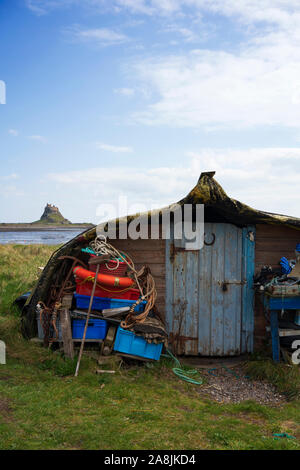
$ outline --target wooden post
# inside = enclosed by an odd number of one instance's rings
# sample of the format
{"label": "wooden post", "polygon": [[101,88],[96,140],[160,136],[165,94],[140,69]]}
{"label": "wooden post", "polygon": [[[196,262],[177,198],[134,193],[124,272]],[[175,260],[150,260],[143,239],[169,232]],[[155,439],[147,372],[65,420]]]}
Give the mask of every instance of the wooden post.
{"label": "wooden post", "polygon": [[99,270],[99,265],[100,267],[101,260],[100,259],[98,265],[97,263],[96,271],[94,279],[94,282],[90,299],[89,306],[87,314],[83,336],[80,348],[79,355],[76,367],[75,373],[75,377],[79,376],[78,375],[79,369],[85,341],[87,329],[93,302],[95,292]]}
{"label": "wooden post", "polygon": [[66,357],[73,359],[74,357],[74,350],[72,336],[71,322],[69,309],[71,308],[72,300],[72,295],[65,295],[62,300],[62,307],[60,311],[60,320],[62,335],[64,353]]}
{"label": "wooden post", "polygon": [[6,346],[4,341],[0,340],[0,364],[6,364]]}
{"label": "wooden post", "polygon": [[280,345],[279,341],[278,320],[278,311],[276,310],[271,310],[270,313],[271,334],[272,340],[272,347],[273,359],[276,363],[280,361]]}

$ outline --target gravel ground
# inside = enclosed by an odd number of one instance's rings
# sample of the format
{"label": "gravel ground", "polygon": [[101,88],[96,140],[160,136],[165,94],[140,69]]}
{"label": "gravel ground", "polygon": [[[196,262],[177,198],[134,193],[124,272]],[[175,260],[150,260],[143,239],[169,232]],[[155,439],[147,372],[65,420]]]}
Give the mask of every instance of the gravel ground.
{"label": "gravel ground", "polygon": [[201,369],[201,375],[205,378],[206,382],[203,386],[199,387],[199,392],[209,398],[221,403],[239,403],[246,400],[253,400],[261,404],[278,405],[286,401],[284,396],[278,393],[272,385],[266,382],[251,380],[245,376],[245,373],[241,367],[235,367],[227,368],[219,367],[215,369]]}

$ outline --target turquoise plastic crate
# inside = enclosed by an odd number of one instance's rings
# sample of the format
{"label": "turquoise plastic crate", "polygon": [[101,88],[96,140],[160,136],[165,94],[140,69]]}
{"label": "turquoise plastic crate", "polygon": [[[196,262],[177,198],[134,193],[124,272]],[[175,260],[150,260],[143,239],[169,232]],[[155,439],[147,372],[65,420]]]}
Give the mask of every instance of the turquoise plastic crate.
{"label": "turquoise plastic crate", "polygon": [[159,360],[162,351],[163,343],[156,344],[154,343],[148,343],[143,337],[135,335],[133,332],[118,327],[117,333],[114,345],[114,350],[120,352],[128,354],[155,360]]}

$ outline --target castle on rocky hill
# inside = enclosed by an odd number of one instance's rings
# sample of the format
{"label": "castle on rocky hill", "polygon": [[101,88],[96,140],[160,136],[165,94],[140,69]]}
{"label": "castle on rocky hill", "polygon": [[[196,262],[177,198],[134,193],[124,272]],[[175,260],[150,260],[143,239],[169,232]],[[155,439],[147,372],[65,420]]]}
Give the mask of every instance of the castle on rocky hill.
{"label": "castle on rocky hill", "polygon": [[60,212],[57,206],[47,203],[47,204],[41,217],[39,222],[46,223],[67,224],[72,224],[69,220],[64,218]]}

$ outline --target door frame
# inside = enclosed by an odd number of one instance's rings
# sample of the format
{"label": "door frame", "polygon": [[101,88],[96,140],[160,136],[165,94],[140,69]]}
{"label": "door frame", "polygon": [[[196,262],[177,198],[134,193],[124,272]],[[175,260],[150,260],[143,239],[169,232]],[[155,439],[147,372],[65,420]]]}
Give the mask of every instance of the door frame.
{"label": "door frame", "polygon": [[[255,264],[255,226],[249,225],[241,229],[242,233],[241,262],[241,308],[240,341],[239,354],[248,353],[253,352],[254,320],[254,294],[253,283]],[[174,258],[178,252],[180,258],[184,252],[184,240],[173,240],[173,229],[171,229],[171,238],[166,241],[166,323],[168,335],[172,331],[174,323],[176,323],[175,313],[176,307],[173,303],[174,301]],[[189,354],[200,354],[198,344],[195,343],[196,338],[188,337],[183,337],[183,339],[193,346],[193,352]],[[183,269],[192,269],[194,274],[196,270],[192,262],[193,257],[189,256],[189,262],[183,262]],[[191,315],[190,311],[193,309],[185,308],[185,314]],[[187,274],[186,279],[187,281],[192,277]],[[191,286],[195,293],[195,285]],[[189,322],[193,322],[193,318],[189,318]],[[198,305],[198,320],[199,318],[199,303]],[[199,334],[197,329],[197,337],[200,338]],[[199,298],[199,291],[199,286],[197,292]]]}

